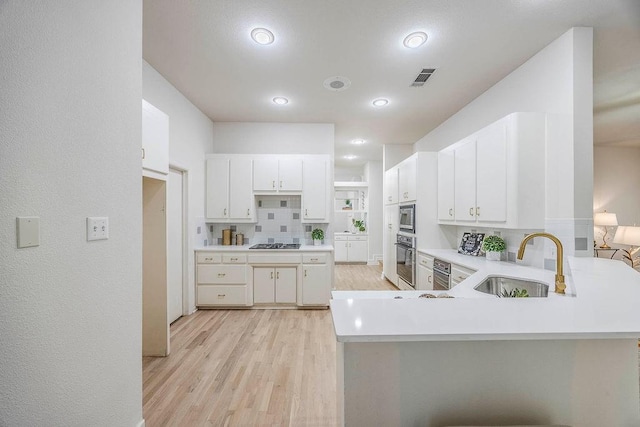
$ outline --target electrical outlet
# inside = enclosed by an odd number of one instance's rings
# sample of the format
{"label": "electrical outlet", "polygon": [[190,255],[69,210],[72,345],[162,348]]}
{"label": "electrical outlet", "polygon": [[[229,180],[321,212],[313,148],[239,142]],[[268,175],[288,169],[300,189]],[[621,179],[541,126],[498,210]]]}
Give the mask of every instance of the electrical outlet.
{"label": "electrical outlet", "polygon": [[109,228],[108,217],[87,217],[87,239],[88,241],[109,239]]}

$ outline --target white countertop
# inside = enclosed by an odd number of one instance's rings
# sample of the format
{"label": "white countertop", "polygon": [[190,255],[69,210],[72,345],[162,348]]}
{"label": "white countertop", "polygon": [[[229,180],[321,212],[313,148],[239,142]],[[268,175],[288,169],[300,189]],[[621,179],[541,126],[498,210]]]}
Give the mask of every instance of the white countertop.
{"label": "white countertop", "polygon": [[298,249],[248,249],[255,244],[252,243],[240,246],[234,245],[216,245],[204,246],[195,248],[196,251],[213,252],[241,252],[262,253],[295,252],[330,252],[335,249],[332,245],[303,245]]}
{"label": "white countertop", "polygon": [[[607,338],[640,338],[640,274],[619,260],[569,257],[565,270],[568,296],[554,294],[554,272],[503,262],[498,262],[457,254],[456,250],[427,250],[422,252],[476,270],[474,274],[449,291],[334,291],[330,304],[336,336],[339,342],[457,341],[480,340],[596,339]],[[543,281],[550,286],[548,298],[499,298],[476,291],[472,288],[492,274]],[[456,298],[416,298],[423,293],[447,293]],[[403,299],[393,299],[400,294]]]}

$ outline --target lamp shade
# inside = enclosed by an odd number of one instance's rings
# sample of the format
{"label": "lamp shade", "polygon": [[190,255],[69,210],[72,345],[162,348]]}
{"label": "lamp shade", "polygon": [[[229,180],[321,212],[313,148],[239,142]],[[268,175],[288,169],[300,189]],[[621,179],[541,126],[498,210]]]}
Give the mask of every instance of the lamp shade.
{"label": "lamp shade", "polygon": [[615,213],[609,213],[605,211],[600,213],[596,213],[594,217],[594,225],[599,226],[617,226],[618,224],[617,217]]}
{"label": "lamp shade", "polygon": [[616,231],[614,238],[613,243],[632,246],[640,246],[640,227],[636,226],[619,226]]}

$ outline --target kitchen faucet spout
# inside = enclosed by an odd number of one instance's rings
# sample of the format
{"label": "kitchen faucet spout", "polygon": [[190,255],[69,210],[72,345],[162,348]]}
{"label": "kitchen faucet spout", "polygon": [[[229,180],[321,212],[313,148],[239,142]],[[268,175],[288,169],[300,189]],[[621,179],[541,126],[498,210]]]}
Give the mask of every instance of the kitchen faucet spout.
{"label": "kitchen faucet spout", "polygon": [[565,294],[566,285],[563,273],[563,246],[559,239],[555,236],[549,233],[540,232],[530,234],[524,237],[520,244],[518,252],[517,259],[522,260],[523,258],[527,242],[536,237],[545,237],[551,240],[555,243],[557,248],[556,259],[555,291],[557,294]]}

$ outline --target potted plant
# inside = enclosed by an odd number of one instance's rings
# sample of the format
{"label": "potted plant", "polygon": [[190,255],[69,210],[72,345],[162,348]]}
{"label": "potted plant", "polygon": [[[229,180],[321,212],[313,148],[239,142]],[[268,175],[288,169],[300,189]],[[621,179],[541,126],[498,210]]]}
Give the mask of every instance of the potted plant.
{"label": "potted plant", "polygon": [[324,231],[321,229],[317,228],[312,230],[312,237],[314,245],[321,245],[324,238]]}
{"label": "potted plant", "polygon": [[354,226],[357,231],[364,232],[366,229],[364,220],[359,220],[353,219],[352,222]]}
{"label": "potted plant", "polygon": [[500,237],[496,235],[491,235],[484,238],[482,245],[482,249],[486,252],[486,260],[499,261],[501,257],[501,253],[506,249],[506,244],[504,240]]}

